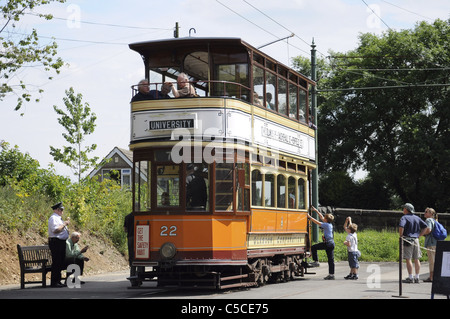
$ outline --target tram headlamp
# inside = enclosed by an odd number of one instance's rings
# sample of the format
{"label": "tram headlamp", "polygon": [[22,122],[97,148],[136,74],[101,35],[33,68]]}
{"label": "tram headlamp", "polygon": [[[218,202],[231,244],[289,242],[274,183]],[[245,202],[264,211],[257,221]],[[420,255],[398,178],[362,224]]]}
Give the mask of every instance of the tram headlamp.
{"label": "tram headlamp", "polygon": [[160,249],[160,255],[165,259],[172,259],[175,255],[177,251],[175,246],[174,244],[170,242],[167,242],[163,244]]}

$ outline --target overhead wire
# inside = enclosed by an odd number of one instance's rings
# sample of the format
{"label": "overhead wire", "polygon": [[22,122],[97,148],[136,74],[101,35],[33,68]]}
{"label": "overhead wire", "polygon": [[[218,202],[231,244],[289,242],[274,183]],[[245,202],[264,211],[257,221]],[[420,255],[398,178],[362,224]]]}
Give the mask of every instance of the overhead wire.
{"label": "overhead wire", "polygon": [[365,0],[361,0],[372,12],[390,31],[391,29],[387,23],[374,11],[372,7],[367,4]]}
{"label": "overhead wire", "polygon": [[390,2],[384,0],[380,0],[383,2],[390,5],[405,11],[421,17],[431,21],[435,19],[433,19],[425,16],[421,14],[417,13],[405,8],[399,6]]}
{"label": "overhead wire", "polygon": [[[218,0],[215,1],[217,2],[238,16],[250,23],[256,27],[273,36],[279,40],[283,39],[281,38],[275,34],[268,30],[264,28],[252,21],[247,18],[233,9]],[[309,55],[310,53],[294,45],[293,45],[287,41],[288,45],[293,47]],[[249,4],[249,5],[253,7],[253,6]]]}
{"label": "overhead wire", "polygon": [[[165,30],[165,31],[169,30],[173,30],[173,28],[167,28],[147,27],[134,26],[104,23],[95,22],[82,20],[78,20],[76,21],[85,24],[87,24],[103,26],[121,28],[135,29],[150,30]],[[56,17],[52,15],[52,19],[58,20],[69,21],[73,22],[73,19],[62,18],[60,17]],[[29,12],[25,14],[42,17],[43,15],[44,14]]]}

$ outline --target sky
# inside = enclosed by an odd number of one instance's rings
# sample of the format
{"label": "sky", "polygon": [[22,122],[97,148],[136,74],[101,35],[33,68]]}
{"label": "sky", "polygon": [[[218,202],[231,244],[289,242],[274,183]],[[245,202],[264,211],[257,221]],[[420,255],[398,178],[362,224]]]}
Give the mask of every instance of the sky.
{"label": "sky", "polygon": [[[48,74],[38,68],[23,68],[12,81],[22,80],[30,85],[30,90],[44,89],[39,102],[26,102],[19,111],[14,111],[16,98],[13,94],[0,101],[0,140],[4,140],[40,162],[42,169],[53,163],[57,174],[68,176],[74,179],[73,172],[63,164],[54,162],[50,152],[50,146],[58,148],[68,145],[62,136],[64,128],[58,123],[54,105],[62,108],[66,90],[73,86],[75,92],[83,94],[83,103],[88,103],[91,111],[97,115],[95,132],[87,136],[84,145],[97,144],[97,149],[91,156],[105,157],[116,146],[127,149],[130,141],[130,113],[131,85],[136,84],[144,77],[144,66],[140,56],[128,48],[128,43],[173,38],[175,23],[180,23],[180,37],[238,37],[256,47],[287,37],[293,33],[294,37],[266,46],[261,50],[286,65],[291,66],[291,59],[297,56],[309,57],[313,38],[319,55],[326,57],[331,51],[343,53],[357,48],[359,34],[368,32],[380,35],[389,28],[394,30],[411,29],[420,21],[432,22],[438,18],[445,20],[450,18],[450,2],[446,0],[277,0],[171,0],[163,1],[121,0],[82,0],[53,3],[38,7],[24,15],[14,29],[7,29],[18,33],[29,33],[33,28],[37,30],[42,44],[50,43],[53,36],[58,44],[58,54],[66,63],[59,75],[50,72],[54,80],[48,80]],[[35,13],[51,13],[55,17],[50,21],[37,17]],[[0,5],[4,5],[5,0],[1,0]],[[1,19],[0,28],[5,23]],[[0,36],[5,36],[5,30]]]}

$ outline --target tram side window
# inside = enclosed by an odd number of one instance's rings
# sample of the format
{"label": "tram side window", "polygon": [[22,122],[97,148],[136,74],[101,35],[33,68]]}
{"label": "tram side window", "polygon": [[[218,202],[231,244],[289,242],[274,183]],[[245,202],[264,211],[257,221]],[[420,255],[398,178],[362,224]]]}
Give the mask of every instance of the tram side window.
{"label": "tram side window", "polygon": [[267,173],[266,175],[265,173],[264,186],[264,193],[265,207],[275,207],[275,178],[273,174],[269,173]]}
{"label": "tram side window", "polygon": [[305,91],[301,89],[299,91],[299,120],[302,121],[306,121],[306,114],[307,100],[306,91]]}
{"label": "tram side window", "polygon": [[249,205],[250,201],[250,184],[249,167],[249,163],[241,163],[237,164],[238,168],[236,176],[236,191],[237,211],[249,211],[250,209]]}
{"label": "tram side window", "polygon": [[278,175],[277,178],[277,207],[281,208],[285,208],[286,206],[286,193],[285,176],[283,175]]}
{"label": "tram side window", "polygon": [[217,65],[218,80],[220,81],[233,82],[231,83],[217,83],[216,88],[216,95],[223,96],[228,96],[248,100],[248,90],[247,90],[237,84],[241,84],[247,87],[248,83],[247,64],[231,64],[229,65]]}
{"label": "tram side window", "polygon": [[151,161],[140,161],[135,163],[136,170],[134,174],[135,192],[135,196],[134,211],[146,211],[150,210],[151,206]]}
{"label": "tram side window", "polygon": [[264,99],[264,70],[254,65],[253,70],[253,83],[254,81],[253,90],[254,94],[253,99],[253,104],[263,107]]}
{"label": "tram side window", "polygon": [[292,84],[289,84],[289,117],[293,119],[297,119],[297,103],[298,99],[297,97],[298,87]]}
{"label": "tram side window", "polygon": [[191,164],[191,163],[186,166],[187,171],[186,174],[186,210],[200,210],[202,211],[209,210],[209,202],[208,200],[209,196],[208,192],[209,186],[209,169],[207,164]]}
{"label": "tram side window", "polygon": [[277,91],[276,88],[276,79],[277,79],[276,75],[275,75],[270,72],[266,72],[266,82],[265,86],[266,92],[265,106],[267,109],[276,110],[276,106],[275,95]]}
{"label": "tram side window", "polygon": [[158,165],[156,169],[156,178],[157,196],[156,200],[157,204],[157,207],[168,207],[179,206],[180,181],[179,174],[179,165]]}
{"label": "tram side window", "polygon": [[218,211],[233,211],[233,177],[234,163],[216,163],[216,172],[215,195],[215,209]]}
{"label": "tram side window", "polygon": [[263,181],[261,172],[258,170],[253,170],[252,173],[252,205],[257,206],[262,206],[262,189]]}
{"label": "tram side window", "polygon": [[296,209],[296,201],[295,190],[296,182],[294,177],[289,177],[288,180],[288,208],[292,209]]}
{"label": "tram side window", "polygon": [[305,182],[303,179],[299,179],[298,182],[298,209],[304,209],[306,208],[305,195]]}
{"label": "tram side window", "polygon": [[288,111],[287,106],[288,101],[287,98],[287,81],[280,78],[278,80],[278,112],[283,115],[288,115],[287,112]]}

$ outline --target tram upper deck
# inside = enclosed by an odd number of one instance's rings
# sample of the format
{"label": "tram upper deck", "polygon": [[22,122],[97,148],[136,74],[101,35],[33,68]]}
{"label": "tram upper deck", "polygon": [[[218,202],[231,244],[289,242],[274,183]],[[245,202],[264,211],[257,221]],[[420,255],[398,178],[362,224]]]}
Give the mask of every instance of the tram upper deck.
{"label": "tram upper deck", "polygon": [[[130,48],[140,54],[144,62],[146,79],[150,82],[150,89],[160,91],[163,83],[175,81],[180,73],[189,75],[189,83],[196,89],[196,97],[148,100],[131,102],[131,139],[130,148],[134,149],[144,147],[150,143],[179,139],[175,129],[182,129],[194,138],[209,139],[237,140],[243,142],[315,162],[315,131],[312,127],[309,110],[309,91],[314,82],[301,74],[280,63],[238,38],[182,38],[129,44]],[[133,85],[133,92],[136,93],[137,87]]]}

